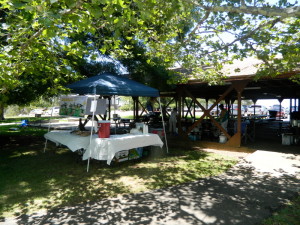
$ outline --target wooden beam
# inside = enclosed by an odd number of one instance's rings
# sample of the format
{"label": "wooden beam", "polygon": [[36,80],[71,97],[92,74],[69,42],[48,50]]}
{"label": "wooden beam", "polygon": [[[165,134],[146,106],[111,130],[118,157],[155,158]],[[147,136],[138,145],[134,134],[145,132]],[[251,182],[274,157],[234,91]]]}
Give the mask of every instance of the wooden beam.
{"label": "wooden beam", "polygon": [[[166,104],[165,108],[166,106],[166,110],[168,106],[174,101],[175,101],[175,97],[174,97]],[[166,113],[169,117],[170,115],[170,114],[167,110]],[[176,105],[176,102],[175,103]],[[176,108],[177,108],[177,107],[176,106]]]}
{"label": "wooden beam", "polygon": [[186,99],[185,97],[184,99],[184,103],[185,103],[187,107],[187,111],[184,117],[184,118],[188,118],[187,117],[189,113],[192,118],[193,116],[191,112],[191,110],[193,102],[192,100],[190,104],[189,104]]}
{"label": "wooden beam", "polygon": [[[185,88],[183,89],[186,94],[195,101],[196,104],[202,109],[204,113],[199,120],[192,125],[187,131],[187,133],[189,133],[201,122],[205,116],[208,116],[211,120],[213,124],[219,128],[219,131],[220,129],[229,140],[231,137],[223,127],[221,127],[219,123],[211,116],[210,111],[221,101],[234,89],[233,85],[231,85],[216,101],[208,110],[205,109],[189,91]],[[201,118],[201,121],[200,120]]]}
{"label": "wooden beam", "polygon": [[141,117],[145,111],[146,112],[147,112],[146,108],[143,106],[139,100],[137,100],[139,105],[141,106],[142,110],[140,114],[139,113],[139,117]]}
{"label": "wooden beam", "polygon": [[237,133],[233,135],[225,144],[225,145],[233,147],[240,147],[241,143],[241,133]]}
{"label": "wooden beam", "polygon": [[133,101],[134,108],[133,113],[134,118],[135,122],[139,117],[138,112],[138,97],[132,97]]}

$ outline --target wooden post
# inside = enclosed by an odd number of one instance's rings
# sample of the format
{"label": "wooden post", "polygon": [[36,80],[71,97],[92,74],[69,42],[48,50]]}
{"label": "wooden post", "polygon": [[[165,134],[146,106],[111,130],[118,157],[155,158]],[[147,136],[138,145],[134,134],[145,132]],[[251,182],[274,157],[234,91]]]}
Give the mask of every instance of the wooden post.
{"label": "wooden post", "polygon": [[193,116],[193,121],[197,120],[196,119],[196,106],[195,108],[196,104],[194,100],[193,103],[193,109],[194,107]]}
{"label": "wooden post", "polygon": [[242,92],[246,86],[248,82],[249,81],[237,81],[239,82],[234,82],[233,85],[235,89],[237,92],[238,107],[237,128],[237,132],[233,135],[231,139],[227,140],[229,141],[224,144],[231,146],[238,147],[242,146],[241,145],[241,136],[242,138],[241,126],[242,122],[241,121],[242,116],[241,111],[241,100]]}
{"label": "wooden post", "polygon": [[139,116],[138,115],[138,97],[132,97],[133,101],[133,107],[134,105],[133,109],[133,113],[134,121],[138,121],[137,120]]}
{"label": "wooden post", "polygon": [[182,93],[183,95],[182,91],[182,87],[179,88],[178,99],[178,122],[177,120],[178,131],[179,135],[183,135],[182,124],[181,126],[182,112]]}

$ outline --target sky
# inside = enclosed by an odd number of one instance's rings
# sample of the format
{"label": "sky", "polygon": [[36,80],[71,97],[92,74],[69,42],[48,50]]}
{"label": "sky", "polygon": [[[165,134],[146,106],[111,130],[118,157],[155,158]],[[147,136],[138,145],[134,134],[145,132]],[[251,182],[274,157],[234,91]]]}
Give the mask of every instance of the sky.
{"label": "sky", "polygon": [[[258,105],[262,105],[267,107],[272,106],[276,104],[280,104],[278,100],[276,99],[271,99],[269,100],[259,100],[255,103]],[[288,99],[284,99],[282,102],[282,106],[286,108],[289,108],[290,104],[290,100]],[[294,105],[294,100],[293,103]]]}
{"label": "sky", "polygon": [[[278,2],[278,0],[265,0],[266,3],[274,4]],[[294,3],[298,1],[296,0],[288,0],[287,2],[295,4]]]}

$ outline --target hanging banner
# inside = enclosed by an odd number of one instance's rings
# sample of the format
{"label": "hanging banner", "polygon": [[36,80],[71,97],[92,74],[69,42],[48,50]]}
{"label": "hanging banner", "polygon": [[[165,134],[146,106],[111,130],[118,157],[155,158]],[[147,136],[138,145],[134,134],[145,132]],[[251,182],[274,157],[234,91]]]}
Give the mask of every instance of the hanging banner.
{"label": "hanging banner", "polygon": [[[65,96],[61,96],[60,101],[60,110],[59,115],[66,116],[79,117],[83,117],[86,115],[92,115],[93,113],[91,110],[91,103],[94,99],[92,97],[84,96],[77,96],[67,95]],[[97,100],[96,108],[94,113],[97,115],[101,114],[105,114],[107,109],[106,99],[97,99],[96,102]]]}
{"label": "hanging banner", "polygon": [[61,96],[60,106],[60,110],[59,115],[65,116],[84,117],[86,109],[88,97],[86,96],[73,96],[69,95],[67,96]]}

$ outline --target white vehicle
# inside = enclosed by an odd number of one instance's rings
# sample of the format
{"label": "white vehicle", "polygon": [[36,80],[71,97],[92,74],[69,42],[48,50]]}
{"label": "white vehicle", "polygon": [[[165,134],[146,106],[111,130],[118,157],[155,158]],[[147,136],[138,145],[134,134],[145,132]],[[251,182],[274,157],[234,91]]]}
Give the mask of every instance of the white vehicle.
{"label": "white vehicle", "polygon": [[285,112],[286,111],[284,107],[279,105],[273,105],[271,109],[270,110],[278,112],[276,113],[276,117],[285,118],[287,118],[287,116]]}
{"label": "white vehicle", "polygon": [[29,114],[32,115],[40,114],[40,115],[44,114],[44,109],[35,109],[31,110]]}
{"label": "white vehicle", "polygon": [[[218,116],[218,112],[219,112],[221,111],[217,109],[217,106],[215,106],[210,112],[210,114],[214,116]],[[209,104],[208,107],[208,109],[213,105],[211,104]]]}
{"label": "white vehicle", "polygon": [[249,106],[247,110],[247,114],[248,116],[257,115],[268,115],[268,110],[265,106],[259,105],[253,105]]}
{"label": "white vehicle", "polygon": [[51,107],[53,108],[49,108],[45,113],[47,115],[52,115],[50,114],[55,115],[59,115],[60,107]]}

